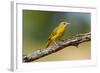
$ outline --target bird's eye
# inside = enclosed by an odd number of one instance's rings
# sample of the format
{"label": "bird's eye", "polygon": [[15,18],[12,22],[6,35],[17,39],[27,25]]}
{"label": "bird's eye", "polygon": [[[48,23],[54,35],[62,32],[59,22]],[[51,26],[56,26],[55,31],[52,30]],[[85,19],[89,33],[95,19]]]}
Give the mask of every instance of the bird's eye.
{"label": "bird's eye", "polygon": [[67,23],[62,23],[65,25]]}

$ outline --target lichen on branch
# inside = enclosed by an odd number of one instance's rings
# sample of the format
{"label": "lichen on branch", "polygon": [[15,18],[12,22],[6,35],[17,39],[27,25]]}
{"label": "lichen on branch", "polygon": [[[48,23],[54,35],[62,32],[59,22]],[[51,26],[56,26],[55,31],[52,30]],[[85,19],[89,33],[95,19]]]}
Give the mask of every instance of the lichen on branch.
{"label": "lichen on branch", "polygon": [[92,40],[91,39],[91,33],[89,32],[90,33],[80,34],[79,34],[70,39],[66,40],[64,40],[64,41],[59,44],[61,45],[51,45],[50,47],[42,49],[40,49],[36,51],[32,52],[32,54],[26,55],[23,56],[23,62],[31,62],[41,58],[48,55],[56,52],[65,48],[66,47],[70,46],[74,46],[78,47],[79,44],[85,42]]}

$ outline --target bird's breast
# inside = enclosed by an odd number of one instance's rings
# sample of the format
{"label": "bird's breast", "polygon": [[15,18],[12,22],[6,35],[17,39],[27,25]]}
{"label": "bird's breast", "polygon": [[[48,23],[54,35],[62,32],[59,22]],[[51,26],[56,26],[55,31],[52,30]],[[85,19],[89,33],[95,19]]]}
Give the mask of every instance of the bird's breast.
{"label": "bird's breast", "polygon": [[58,35],[59,34],[63,34],[65,30],[65,28],[59,28],[61,29],[57,30]]}
{"label": "bird's breast", "polygon": [[52,40],[57,40],[61,38],[63,36],[65,29],[62,28],[62,29],[57,30],[56,35],[52,37]]}

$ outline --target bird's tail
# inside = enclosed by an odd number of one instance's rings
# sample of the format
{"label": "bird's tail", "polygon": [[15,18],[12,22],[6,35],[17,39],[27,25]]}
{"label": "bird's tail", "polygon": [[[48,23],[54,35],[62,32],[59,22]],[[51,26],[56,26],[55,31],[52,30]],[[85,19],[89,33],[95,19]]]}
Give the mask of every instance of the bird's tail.
{"label": "bird's tail", "polygon": [[51,41],[50,40],[48,41],[47,42],[45,46],[45,48],[48,48],[49,44],[50,46]]}

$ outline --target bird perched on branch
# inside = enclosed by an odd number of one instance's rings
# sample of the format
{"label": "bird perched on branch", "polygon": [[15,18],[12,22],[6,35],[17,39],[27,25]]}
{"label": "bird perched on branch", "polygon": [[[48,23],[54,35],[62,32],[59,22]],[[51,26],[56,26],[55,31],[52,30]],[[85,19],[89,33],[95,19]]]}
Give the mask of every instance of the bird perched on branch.
{"label": "bird perched on branch", "polygon": [[48,38],[45,48],[49,48],[47,47],[52,43],[50,42],[54,42],[55,45],[57,45],[56,41],[59,40],[60,40],[60,39],[63,35],[68,24],[71,24],[66,21],[63,21],[59,23],[59,24],[53,31]]}

